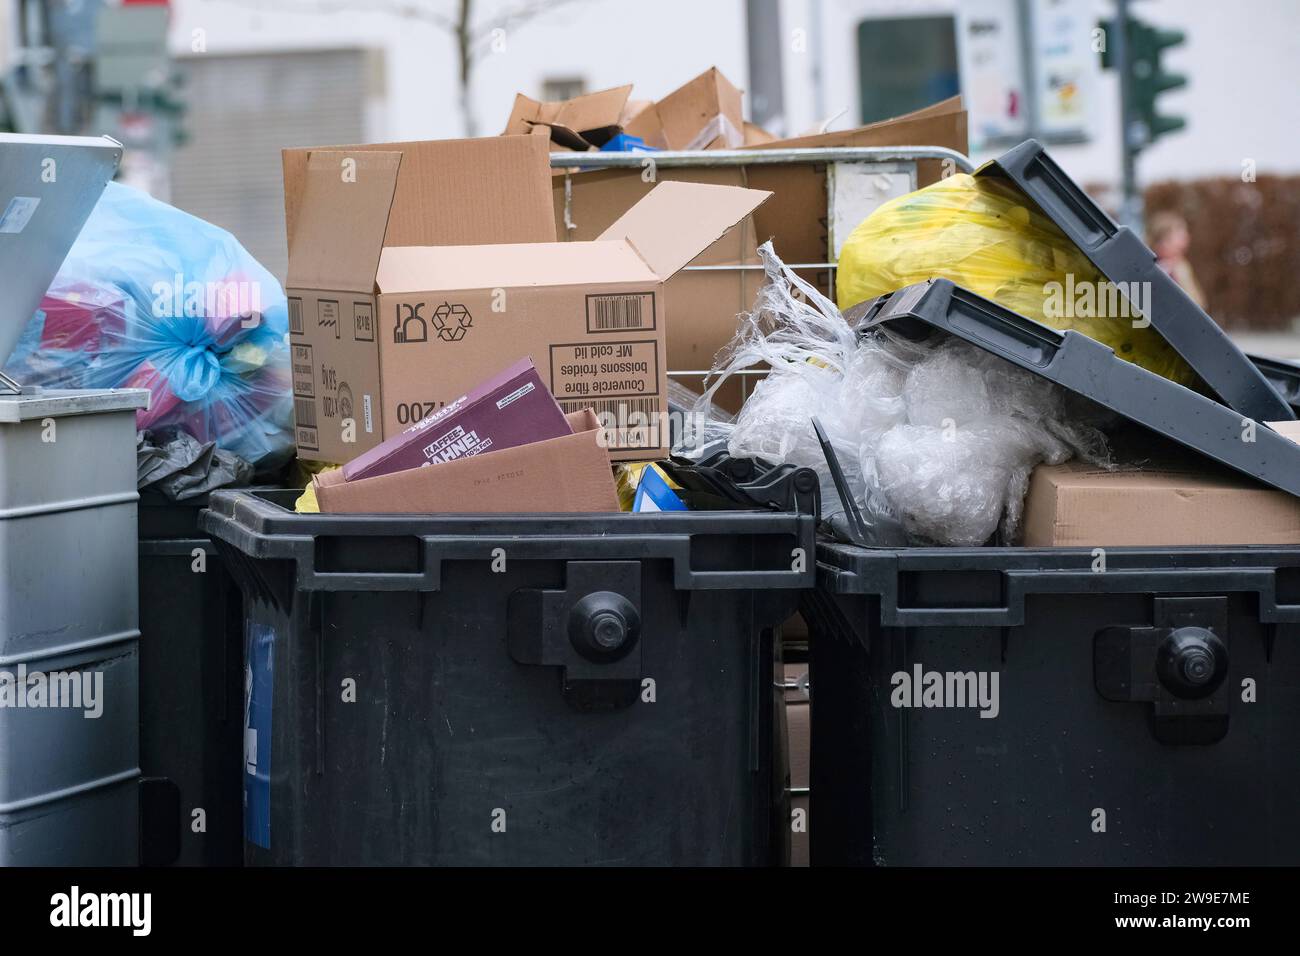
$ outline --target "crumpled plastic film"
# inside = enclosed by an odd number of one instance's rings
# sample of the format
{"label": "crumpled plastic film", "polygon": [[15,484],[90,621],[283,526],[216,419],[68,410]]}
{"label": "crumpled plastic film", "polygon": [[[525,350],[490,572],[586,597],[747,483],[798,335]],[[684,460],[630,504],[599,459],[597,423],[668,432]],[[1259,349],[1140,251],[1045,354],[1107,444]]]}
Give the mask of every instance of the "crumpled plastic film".
{"label": "crumpled plastic film", "polygon": [[855,228],[842,248],[838,262],[836,296],[841,309],[921,281],[943,277],[1026,317],[1061,330],[1074,329],[1111,347],[1118,356],[1188,387],[1201,388],[1199,377],[1164,338],[1119,297],[1085,255],[1012,184],[997,179],[957,174],[881,205]]}
{"label": "crumpled plastic film", "polygon": [[220,487],[246,485],[253,479],[254,469],[250,463],[231,453],[218,448],[213,442],[200,443],[178,426],[170,426],[162,429],[137,432],[137,485],[139,489],[155,488],[170,499],[180,501],[198,497]]}
{"label": "crumpled plastic film", "polygon": [[858,506],[871,529],[872,544],[982,545],[1000,530],[1004,541],[1016,540],[1030,471],[1040,462],[1059,463],[1077,455],[1100,465],[1108,462],[1106,439],[1065,390],[970,344],[938,335],[922,342],[905,339],[882,324],[857,336],[833,304],[782,264],[769,243],[759,249],[767,279],[750,314],[742,317],[736,340],[723,352],[700,405],[735,371],[767,363],[770,367],[732,425],[716,424],[727,433],[730,454],[811,467],[821,476],[823,517],[832,520],[843,509],[810,422],[815,415],[827,433]]}
{"label": "crumpled plastic film", "polygon": [[293,450],[293,414],[287,338],[287,302],[279,283],[228,232],[124,185],[109,183],[5,366],[5,372],[23,384],[67,388],[148,388],[151,406],[137,413],[138,429],[181,428],[202,444],[211,442],[268,472],[287,461]]}

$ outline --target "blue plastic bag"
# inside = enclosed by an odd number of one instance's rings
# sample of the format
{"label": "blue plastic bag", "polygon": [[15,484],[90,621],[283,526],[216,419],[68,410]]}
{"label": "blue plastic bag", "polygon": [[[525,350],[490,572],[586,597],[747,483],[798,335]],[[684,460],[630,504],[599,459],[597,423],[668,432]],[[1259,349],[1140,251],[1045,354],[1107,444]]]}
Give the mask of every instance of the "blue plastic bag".
{"label": "blue plastic bag", "polygon": [[211,441],[267,471],[286,461],[293,452],[292,390],[288,356],[286,299],[280,285],[228,232],[123,185],[110,182],[5,366],[5,372],[24,384],[66,388],[140,387],[151,390],[150,408],[136,413],[139,429],[178,425],[202,442]]}

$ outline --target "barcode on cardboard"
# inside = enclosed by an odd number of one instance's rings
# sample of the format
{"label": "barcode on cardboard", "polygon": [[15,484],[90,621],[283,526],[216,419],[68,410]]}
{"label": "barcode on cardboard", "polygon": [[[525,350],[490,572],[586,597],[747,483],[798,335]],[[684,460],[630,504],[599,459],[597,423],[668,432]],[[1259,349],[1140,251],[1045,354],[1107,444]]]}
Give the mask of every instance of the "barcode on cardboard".
{"label": "barcode on cardboard", "polygon": [[595,295],[587,295],[587,327],[589,333],[597,332],[655,329],[654,296],[652,292]]}
{"label": "barcode on cardboard", "polygon": [[288,300],[289,322],[290,330],[291,334],[303,334],[304,330],[302,314],[302,299],[291,296]]}
{"label": "barcode on cardboard", "polygon": [[660,403],[657,397],[569,400],[559,401],[562,411],[567,414],[591,408],[606,431],[605,440],[609,449],[655,449],[667,444],[667,420],[660,415]]}
{"label": "barcode on cardboard", "polygon": [[295,398],[294,402],[295,420],[298,427],[317,428],[315,403],[313,399]]}

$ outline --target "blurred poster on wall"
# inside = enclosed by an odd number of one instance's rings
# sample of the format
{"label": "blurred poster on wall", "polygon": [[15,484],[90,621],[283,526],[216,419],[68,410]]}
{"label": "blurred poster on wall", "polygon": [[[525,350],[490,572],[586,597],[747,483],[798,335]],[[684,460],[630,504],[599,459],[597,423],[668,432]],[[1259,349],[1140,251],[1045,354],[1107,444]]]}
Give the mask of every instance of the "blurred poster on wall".
{"label": "blurred poster on wall", "polygon": [[1089,133],[1089,104],[1095,72],[1098,68],[1098,54],[1093,48],[1096,17],[1091,0],[1030,0],[1030,23],[1031,47],[1033,51],[1032,76],[1035,127],[1040,137],[1050,142],[1086,139]]}
{"label": "blurred poster on wall", "polygon": [[1017,0],[963,0],[957,11],[958,52],[962,81],[962,91],[969,116],[971,149],[1023,139],[1028,135],[1029,125],[1026,112],[1024,48]]}

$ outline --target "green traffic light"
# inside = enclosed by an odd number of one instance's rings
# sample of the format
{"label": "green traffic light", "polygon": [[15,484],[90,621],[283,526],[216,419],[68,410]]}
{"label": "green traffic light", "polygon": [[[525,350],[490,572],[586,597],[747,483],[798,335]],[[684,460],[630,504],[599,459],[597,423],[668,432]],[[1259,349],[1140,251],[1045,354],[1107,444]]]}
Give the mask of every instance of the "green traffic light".
{"label": "green traffic light", "polygon": [[[1161,59],[1163,52],[1186,42],[1185,31],[1159,28],[1130,17],[1126,22],[1125,35],[1129,76],[1127,86],[1127,103],[1130,113],[1145,131],[1145,141],[1133,148],[1149,145],[1161,136],[1186,128],[1186,121],[1184,117],[1163,115],[1158,112],[1157,99],[1161,94],[1187,86],[1188,78],[1184,74],[1168,72],[1162,68]],[[1115,69],[1116,65],[1112,51],[1116,25],[1114,19],[1099,22],[1103,35],[1103,46],[1100,52],[1102,69]]]}

